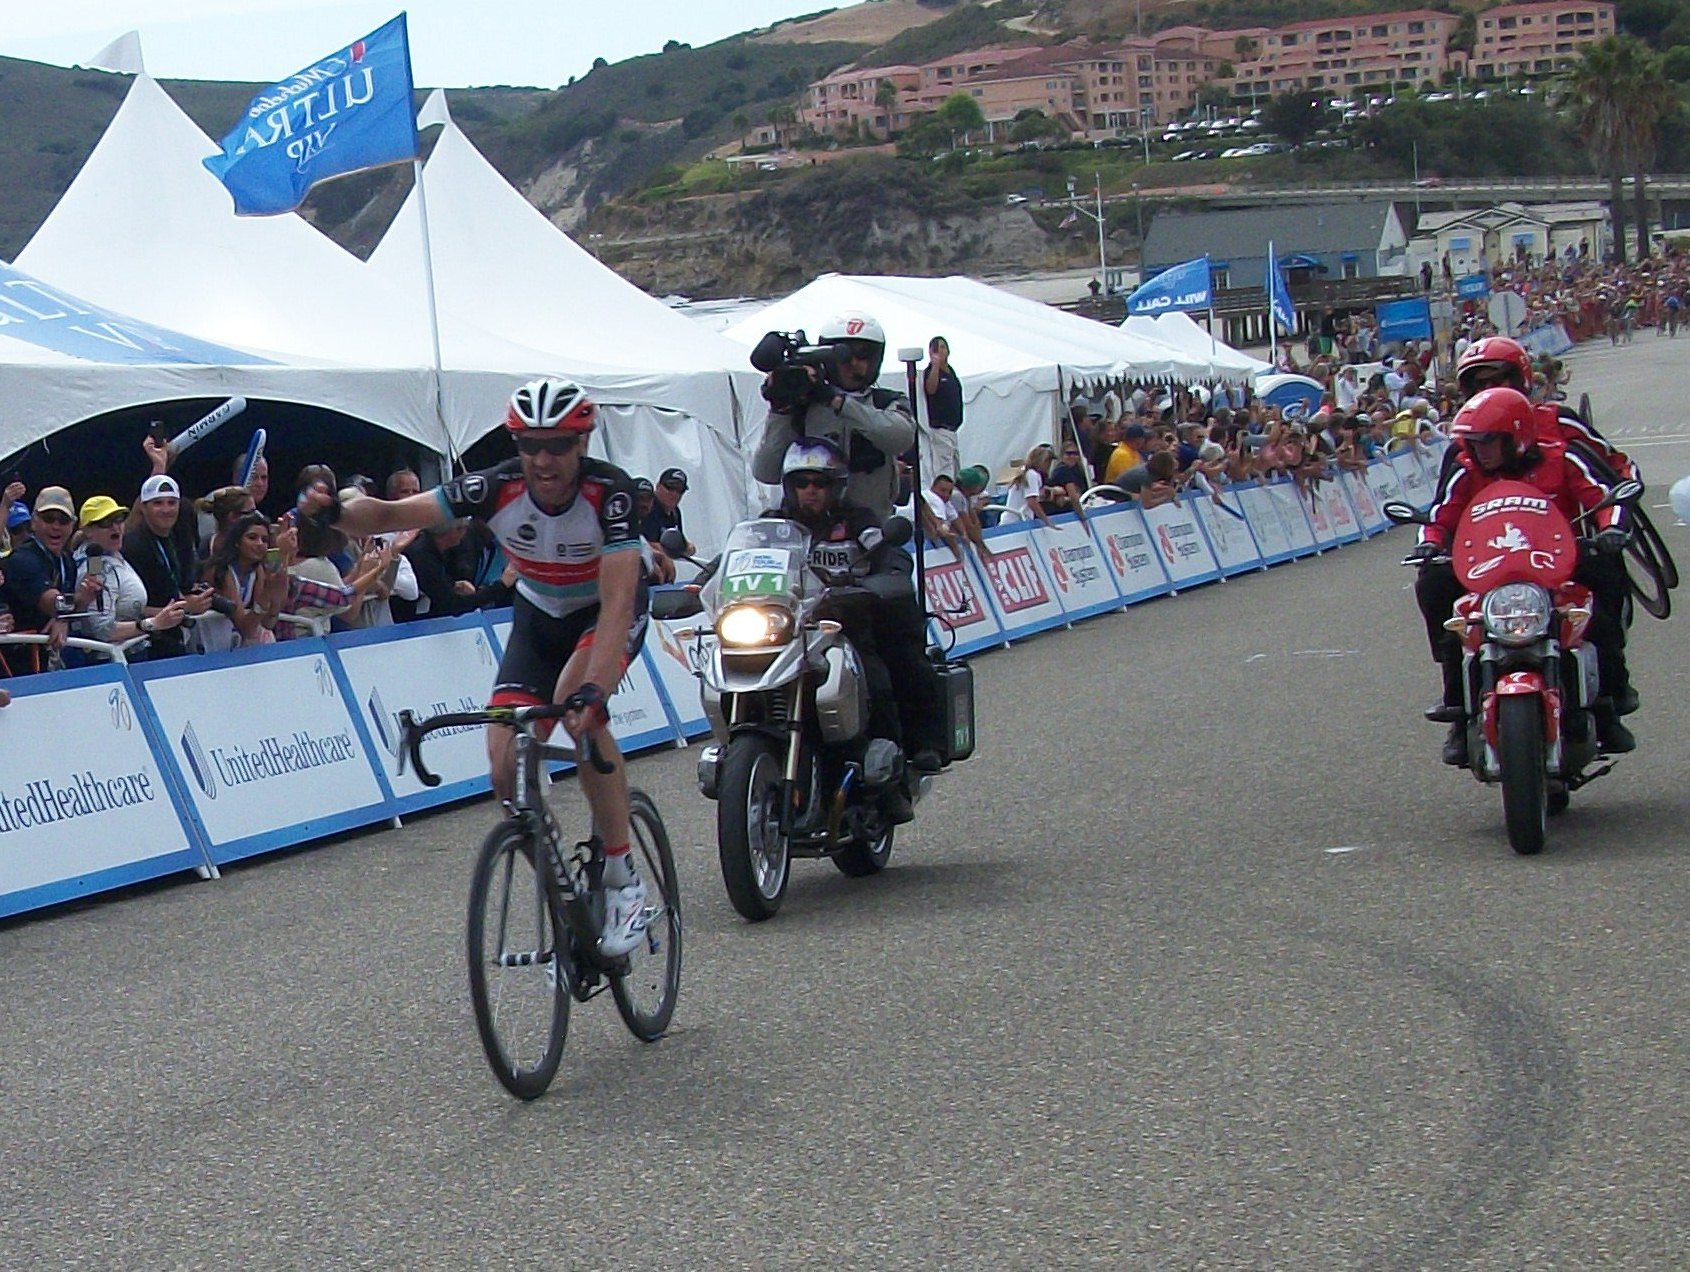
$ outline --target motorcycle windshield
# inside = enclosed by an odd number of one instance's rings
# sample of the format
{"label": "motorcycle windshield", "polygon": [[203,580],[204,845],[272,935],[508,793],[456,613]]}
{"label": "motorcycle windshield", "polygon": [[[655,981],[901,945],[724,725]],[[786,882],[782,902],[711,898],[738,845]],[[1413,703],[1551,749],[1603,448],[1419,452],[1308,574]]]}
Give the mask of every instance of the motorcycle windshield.
{"label": "motorcycle windshield", "polygon": [[1552,590],[1570,579],[1577,564],[1577,545],[1571,525],[1544,491],[1523,482],[1501,481],[1488,486],[1464,512],[1456,531],[1450,556],[1458,578],[1471,591],[1487,591],[1507,583],[1534,582]]}
{"label": "motorcycle windshield", "polygon": [[740,523],[729,533],[718,570],[702,590],[701,598],[708,612],[714,615],[730,604],[748,602],[794,605],[804,592],[808,576],[806,565],[810,548],[810,534],[794,521],[776,518],[763,518]]}

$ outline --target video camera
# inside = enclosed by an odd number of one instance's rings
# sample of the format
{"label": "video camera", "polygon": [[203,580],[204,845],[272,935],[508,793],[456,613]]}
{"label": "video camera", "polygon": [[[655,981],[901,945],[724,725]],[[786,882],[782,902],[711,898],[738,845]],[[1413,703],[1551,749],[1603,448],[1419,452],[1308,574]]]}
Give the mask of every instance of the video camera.
{"label": "video camera", "polygon": [[[838,382],[839,359],[834,345],[811,345],[803,330],[793,332],[769,331],[752,350],[750,360],[753,367],[769,376],[761,391],[773,411],[797,415],[809,404],[831,397]],[[818,377],[813,381],[807,368],[815,368]]]}

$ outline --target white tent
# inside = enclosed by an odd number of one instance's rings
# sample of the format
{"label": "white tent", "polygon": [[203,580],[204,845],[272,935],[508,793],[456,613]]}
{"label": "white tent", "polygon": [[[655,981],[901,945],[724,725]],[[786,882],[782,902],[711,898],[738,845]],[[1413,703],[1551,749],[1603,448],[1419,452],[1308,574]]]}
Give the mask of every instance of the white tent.
{"label": "white tent", "polygon": [[[747,509],[749,482],[741,412],[747,401],[762,415],[755,389],[761,378],[749,367],[744,348],[698,326],[614,273],[553,225],[497,172],[449,118],[438,92],[424,108],[423,120],[445,125],[422,174],[429,252],[444,366],[458,369],[484,333],[542,352],[550,369],[578,380],[594,394],[608,420],[595,446],[628,471],[653,478],[670,465],[686,469],[692,484],[684,509],[692,539],[714,548]],[[386,291],[405,296],[421,312],[427,303],[419,195],[414,189],[366,267]],[[470,422],[453,440],[461,449],[498,423],[496,417]]]}
{"label": "white tent", "polygon": [[227,191],[199,162],[216,148],[152,79],[138,76],[110,126],[59,203],[16,260],[20,268],[85,300],[200,339],[249,350],[283,363],[364,368],[358,377],[308,376],[295,378],[287,398],[365,418],[436,449],[444,449],[427,372],[430,358],[426,320],[380,294],[362,278],[362,264],[296,216],[236,218]]}
{"label": "white tent", "polygon": [[1249,382],[1259,372],[1271,370],[1271,365],[1212,337],[1185,312],[1171,311],[1156,315],[1131,315],[1122,324],[1123,331],[1171,346],[1192,357],[1209,360],[1214,367],[1210,378],[1234,382]]}

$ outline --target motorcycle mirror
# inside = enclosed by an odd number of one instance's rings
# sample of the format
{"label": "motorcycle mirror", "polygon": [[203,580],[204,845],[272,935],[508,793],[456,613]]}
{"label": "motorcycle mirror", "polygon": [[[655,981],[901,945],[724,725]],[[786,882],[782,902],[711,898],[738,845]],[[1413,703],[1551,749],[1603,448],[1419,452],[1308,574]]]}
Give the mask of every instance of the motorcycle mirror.
{"label": "motorcycle mirror", "polygon": [[1632,504],[1644,493],[1644,484],[1634,479],[1624,479],[1611,487],[1604,502],[1608,504]]}
{"label": "motorcycle mirror", "polygon": [[671,527],[663,531],[660,537],[659,544],[668,555],[675,558],[684,558],[687,542],[684,533],[678,529]]}
{"label": "motorcycle mirror", "polygon": [[1416,524],[1425,525],[1430,524],[1430,517],[1405,502],[1392,500],[1385,502],[1381,510],[1387,519],[1396,524]]}
{"label": "motorcycle mirror", "polygon": [[913,525],[908,518],[900,516],[894,516],[885,523],[884,532],[884,541],[894,547],[900,547],[910,542],[913,536]]}
{"label": "motorcycle mirror", "polygon": [[702,612],[703,606],[699,593],[690,586],[653,588],[649,595],[649,612],[653,618],[661,620],[687,618]]}

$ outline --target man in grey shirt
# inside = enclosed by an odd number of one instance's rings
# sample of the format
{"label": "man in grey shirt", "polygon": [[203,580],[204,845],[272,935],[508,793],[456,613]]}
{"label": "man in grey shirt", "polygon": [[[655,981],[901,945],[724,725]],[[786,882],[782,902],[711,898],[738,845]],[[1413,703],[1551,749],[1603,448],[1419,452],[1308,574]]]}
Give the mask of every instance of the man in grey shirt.
{"label": "man in grey shirt", "polygon": [[[823,325],[816,342],[834,346],[838,353],[837,373],[827,382],[815,368],[808,368],[815,389],[806,403],[772,401],[762,438],[753,459],[753,476],[769,485],[780,485],[782,462],[789,444],[798,437],[826,440],[846,456],[849,469],[845,497],[885,522],[900,494],[896,459],[915,443],[916,429],[908,400],[901,394],[875,386],[885,352],[885,333],[876,319],[859,312],[846,312]],[[775,378],[772,374],[764,383],[766,397]]]}

